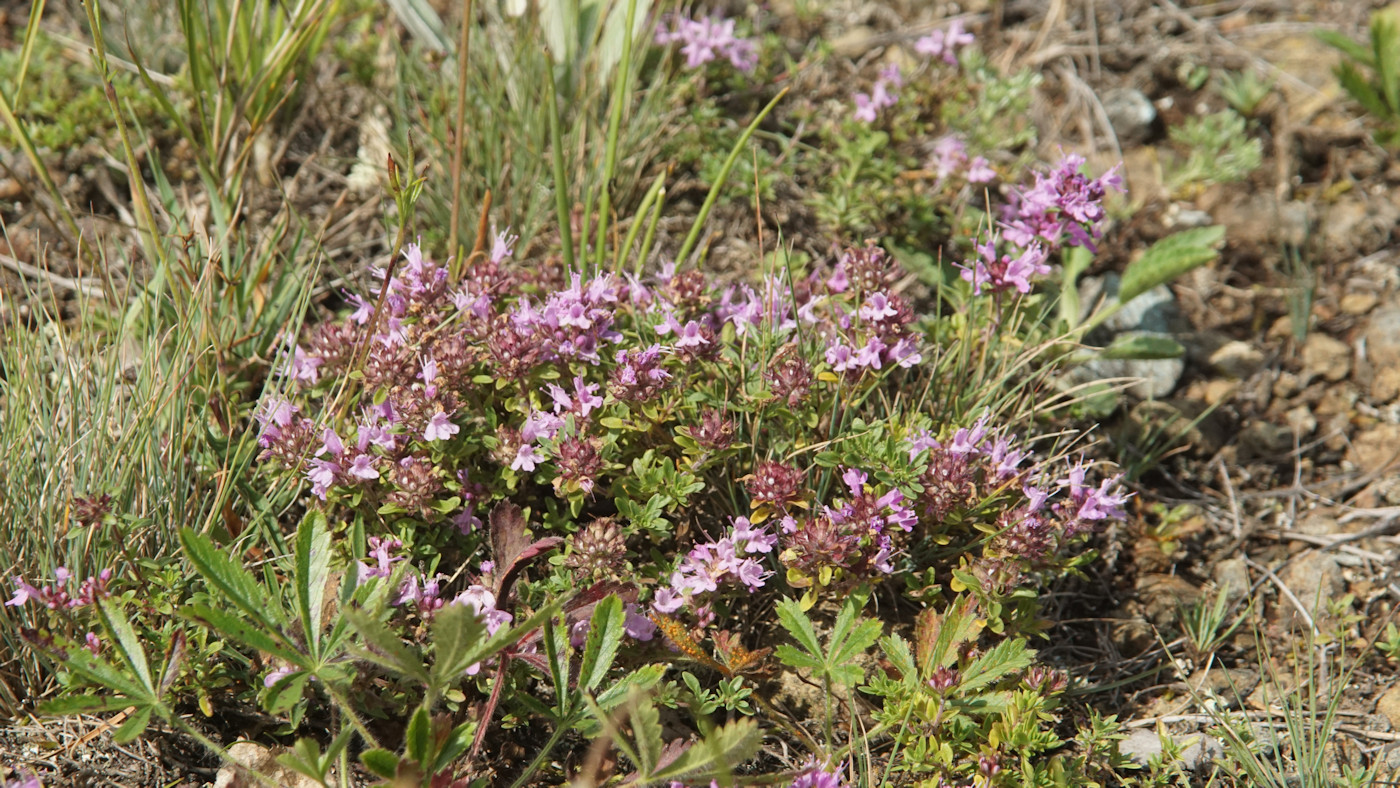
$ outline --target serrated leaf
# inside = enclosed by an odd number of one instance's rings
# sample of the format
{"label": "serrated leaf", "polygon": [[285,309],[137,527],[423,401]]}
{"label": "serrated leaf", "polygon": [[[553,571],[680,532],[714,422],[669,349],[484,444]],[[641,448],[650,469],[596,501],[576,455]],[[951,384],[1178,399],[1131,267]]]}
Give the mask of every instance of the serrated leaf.
{"label": "serrated leaf", "polygon": [[667,670],[667,665],[658,663],[646,665],[631,672],[597,695],[596,700],[597,706],[604,711],[609,711],[618,706],[634,691],[645,692],[658,684]]}
{"label": "serrated leaf", "polygon": [[126,705],[134,705],[154,701],[153,697],[138,683],[101,658],[92,655],[84,649],[77,649],[70,654],[66,663],[66,667],[89,681],[126,696]]}
{"label": "serrated leaf", "polygon": [[1097,355],[1102,359],[1126,359],[1143,360],[1180,358],[1184,352],[1184,347],[1170,336],[1141,332],[1126,332],[1115,337],[1110,345],[1100,350]]}
{"label": "serrated leaf", "polygon": [[882,625],[879,620],[871,619],[862,622],[855,627],[845,639],[839,642],[833,642],[831,655],[828,661],[834,664],[843,664],[853,661],[858,654],[862,654],[878,641],[882,633]]}
{"label": "serrated leaf", "polygon": [[1380,94],[1376,89],[1352,63],[1342,63],[1334,69],[1334,74],[1342,86],[1352,98],[1362,105],[1369,113],[1378,118],[1383,119],[1391,116],[1385,103]]}
{"label": "serrated leaf", "polygon": [[39,704],[39,710],[42,714],[60,716],[103,711],[114,711],[124,709],[132,705],[128,698],[116,696],[99,697],[88,695],[80,695],[46,701]]}
{"label": "serrated leaf", "polygon": [[670,765],[652,774],[652,780],[693,780],[731,774],[734,768],[753,757],[757,753],[761,740],[760,729],[754,720],[746,718],[731,722],[716,729],[688,749]]}
{"label": "serrated leaf", "polygon": [[187,527],[180,530],[180,540],[184,553],[198,572],[227,599],[249,616],[265,624],[272,623],[266,616],[270,612],[275,615],[279,608],[270,604],[263,589],[249,572],[234,562],[205,536]]}
{"label": "serrated leaf", "polygon": [[1225,227],[1218,225],[1181,231],[1158,241],[1148,248],[1141,257],[1129,265],[1122,275],[1118,296],[1119,303],[1126,304],[1139,295],[1159,285],[1169,281],[1215,258],[1219,254],[1214,247],[1224,238]]}
{"label": "serrated leaf", "polygon": [[122,610],[112,601],[108,599],[99,601],[98,608],[99,614],[108,630],[114,635],[118,651],[129,668],[149,694],[152,701],[156,699],[155,681],[151,673],[145,653],[137,635]]}
{"label": "serrated leaf", "polygon": [[962,672],[959,687],[960,694],[970,694],[1000,679],[1013,671],[1018,671],[1028,667],[1033,663],[1035,652],[1027,647],[1024,639],[1017,638],[1002,641],[976,659]]}
{"label": "serrated leaf", "polygon": [[131,742],[140,736],[148,726],[154,709],[150,706],[143,706],[135,709],[117,729],[113,734],[113,742],[117,744],[123,744]]}
{"label": "serrated leaf", "polygon": [[788,644],[781,644],[776,647],[775,654],[782,663],[794,668],[821,669],[826,663],[819,658],[814,657]]}
{"label": "serrated leaf", "polygon": [[919,677],[917,664],[915,661],[909,642],[897,635],[890,635],[880,641],[885,656],[901,675],[901,680],[907,684],[917,683]]}
{"label": "serrated leaf", "polygon": [[[823,653],[814,627],[811,621],[803,610],[800,603],[789,598],[778,601],[777,608],[780,623],[807,652],[820,660]],[[779,658],[783,659],[780,651]]]}
{"label": "serrated leaf", "polygon": [[440,690],[448,687],[472,665],[481,661],[470,657],[487,637],[486,627],[481,617],[469,605],[452,603],[445,606],[435,615],[431,628],[432,641],[434,646],[434,663],[430,674],[433,686]]}
{"label": "serrated leaf", "polygon": [[368,749],[360,754],[360,759],[367,769],[377,776],[387,779],[392,779],[396,774],[400,759],[398,755],[386,749]]}
{"label": "serrated leaf", "polygon": [[293,576],[299,615],[307,643],[314,659],[320,656],[323,605],[330,572],[331,540],[324,513],[314,509],[304,517],[298,527],[295,547]]}
{"label": "serrated leaf", "polygon": [[304,657],[298,652],[285,646],[280,639],[275,639],[268,633],[234,614],[200,604],[189,604],[180,609],[180,615],[188,619],[207,625],[213,630],[238,642],[242,645],[271,654],[302,668],[307,667]]}
{"label": "serrated leaf", "polygon": [[369,645],[370,649],[355,649],[356,655],[406,677],[427,685],[430,678],[421,654],[403,643],[401,639],[380,622],[363,611],[348,609],[342,611],[361,638]]}
{"label": "serrated leaf", "polygon": [[285,713],[301,700],[306,686],[310,678],[310,674],[304,671],[296,671],[281,678],[272,687],[272,694],[267,705],[268,711],[273,714],[281,714]]}
{"label": "serrated leaf", "polygon": [[643,695],[638,694],[633,696],[636,700],[629,717],[636,747],[635,751],[638,761],[638,768],[644,774],[650,774],[658,765],[664,745],[658,711],[650,699]]}
{"label": "serrated leaf", "polygon": [[624,631],[624,608],[621,599],[613,594],[596,605],[592,615],[581,664],[578,681],[581,689],[591,692],[600,685],[616,656]]}
{"label": "serrated leaf", "polygon": [[431,754],[430,750],[433,738],[432,733],[432,722],[427,708],[420,705],[411,716],[405,734],[405,753],[408,758],[423,764],[427,764]]}

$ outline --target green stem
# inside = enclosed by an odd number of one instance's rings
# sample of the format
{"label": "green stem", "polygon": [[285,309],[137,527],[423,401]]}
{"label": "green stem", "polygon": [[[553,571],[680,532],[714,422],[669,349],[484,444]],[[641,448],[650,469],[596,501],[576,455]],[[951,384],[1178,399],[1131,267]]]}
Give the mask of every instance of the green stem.
{"label": "green stem", "polygon": [[[651,209],[653,203],[664,190],[666,172],[659,174],[646,194],[634,215],[631,226],[623,243],[615,252],[613,269],[615,273],[620,271],[623,258],[630,251],[643,224],[642,220]],[[640,259],[636,267],[641,265]]]}
{"label": "green stem", "polygon": [[562,136],[552,59],[545,67],[547,95],[547,113],[552,154],[552,163],[557,221],[561,238],[561,245],[566,269],[573,270],[575,265],[572,231],[569,213],[568,196],[569,192],[565,178]]}
{"label": "green stem", "polygon": [[759,125],[775,107],[789,92],[790,88],[785,87],[774,97],[754,119],[741,135],[723,165],[703,204],[681,249],[675,258],[678,264],[683,264],[695,247],[701,231],[720,192],[741,151]]}
{"label": "green stem", "polygon": [[550,737],[532,761],[511,786],[511,788],[523,788],[542,766],[553,750],[567,733],[571,730],[576,720],[572,717],[560,721]]}
{"label": "green stem", "polygon": [[627,84],[630,77],[631,55],[635,15],[637,0],[628,0],[626,19],[623,35],[623,50],[614,82],[611,100],[611,111],[607,136],[603,180],[600,187],[600,198],[597,236],[594,253],[595,269],[600,273],[602,269],[605,251],[606,232],[611,223],[611,186],[616,166],[617,144],[624,107],[628,102]]}
{"label": "green stem", "polygon": [[463,155],[465,144],[466,116],[466,85],[468,74],[468,61],[470,49],[470,33],[473,14],[473,0],[466,0],[465,5],[458,54],[455,131],[455,141],[452,164],[452,195],[449,247],[448,252],[453,258],[450,280],[455,283],[459,280],[464,262],[459,245],[459,226],[462,197]]}

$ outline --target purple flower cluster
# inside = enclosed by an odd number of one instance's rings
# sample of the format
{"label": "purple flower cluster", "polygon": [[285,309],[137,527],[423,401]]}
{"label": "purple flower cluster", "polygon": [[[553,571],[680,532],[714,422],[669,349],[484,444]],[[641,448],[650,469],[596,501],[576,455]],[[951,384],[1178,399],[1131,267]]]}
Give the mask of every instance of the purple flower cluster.
{"label": "purple flower cluster", "polygon": [[752,72],[758,63],[757,43],[750,39],[735,35],[735,21],[716,14],[711,16],[691,19],[675,15],[657,25],[654,38],[656,43],[663,46],[679,43],[688,68],[694,69],[720,57],[727,58],[736,69],[746,73]]}
{"label": "purple flower cluster", "polygon": [[996,174],[985,157],[977,156],[969,160],[963,140],[955,135],[946,135],[935,143],[932,157],[927,165],[935,174],[937,183],[941,184],[955,173],[962,172],[965,181],[970,184],[981,184],[988,183],[995,179]]}
{"label": "purple flower cluster", "polygon": [[903,297],[883,289],[884,271],[891,267],[887,254],[878,247],[868,246],[863,249],[849,250],[841,259],[826,284],[830,291],[841,294],[849,290],[863,297],[855,310],[836,314],[834,325],[826,330],[827,340],[824,358],[834,372],[857,378],[865,370],[877,371],[892,366],[908,368],[919,364],[923,359],[914,336],[906,329],[913,319],[913,310]]}
{"label": "purple flower cluster", "polygon": [[668,585],[658,589],[651,605],[658,613],[671,614],[686,606],[697,607],[696,597],[715,592],[723,585],[736,582],[752,591],[762,587],[769,573],[755,556],[771,552],[778,539],[765,528],[752,524],[746,517],[733,518],[728,534],[720,539],[695,545],[672,574]]}
{"label": "purple flower cluster", "polygon": [[864,123],[873,123],[881,110],[895,105],[898,101],[898,89],[902,87],[904,82],[898,65],[893,63],[882,69],[870,93],[858,92],[853,94],[855,109],[852,115],[854,120]]}
{"label": "purple flower cluster", "polygon": [[[1121,490],[1121,476],[1106,478],[1096,487],[1085,482],[1089,467],[1083,460],[1071,466],[1057,479],[1057,471],[1040,464],[1022,465],[1031,456],[1028,450],[1015,447],[1015,436],[995,436],[987,426],[987,415],[970,428],[959,428],[945,446],[925,431],[907,441],[911,463],[924,457],[924,472],[919,481],[923,490],[918,501],[923,517],[931,523],[941,522],[953,512],[975,506],[979,489],[983,496],[1000,492],[1020,492],[1020,503],[1004,508],[998,519],[998,535],[992,546],[1003,558],[1033,565],[1047,559],[1068,540],[1097,526],[1103,520],[1124,517],[1123,505],[1130,495]],[[1062,489],[1066,494],[1052,503],[1051,499]],[[1009,570],[1003,567],[1000,573],[1006,578]]]}
{"label": "purple flower cluster", "polygon": [[784,549],[780,556],[782,563],[810,583],[812,578],[833,577],[838,570],[856,578],[868,576],[875,572],[888,575],[894,571],[892,560],[896,551],[894,535],[911,532],[917,521],[917,515],[900,489],[892,488],[880,493],[869,483],[869,475],[861,470],[847,467],[841,474],[849,495],[835,506],[824,505],[800,521],[790,513],[781,519],[781,529],[784,534]]}
{"label": "purple flower cluster", "polygon": [[1046,261],[1048,254],[1039,243],[1033,243],[1021,250],[1015,257],[999,254],[997,250],[997,237],[994,233],[990,238],[976,246],[980,256],[969,265],[957,265],[961,270],[961,277],[972,284],[974,294],[980,296],[986,287],[998,294],[1013,289],[1023,294],[1031,292],[1031,277],[1049,274],[1052,270]]}
{"label": "purple flower cluster", "polygon": [[939,57],[949,65],[957,65],[958,61],[957,56],[958,50],[972,44],[975,40],[973,35],[966,31],[961,20],[955,20],[945,29],[937,29],[917,40],[914,45],[915,52],[927,58]]}
{"label": "purple flower cluster", "polygon": [[825,767],[813,758],[803,767],[804,771],[794,779],[788,788],[845,788],[847,783],[841,778],[842,767]]}
{"label": "purple flower cluster", "polygon": [[58,567],[54,572],[54,583],[37,588],[30,584],[21,576],[14,576],[12,580],[15,588],[15,595],[4,604],[8,606],[22,606],[32,599],[49,610],[74,609],[91,605],[97,601],[112,596],[108,586],[113,574],[112,568],[103,569],[97,576],[90,576],[74,591],[70,592],[74,576],[66,567]]}
{"label": "purple flower cluster", "polygon": [[1122,191],[1122,179],[1116,166],[1098,178],[1090,178],[1081,173],[1085,160],[1079,155],[1069,154],[1049,173],[1035,173],[1035,184],[1027,190],[1012,189],[1007,203],[1002,209],[1001,224],[1005,238],[1019,248],[1027,249],[1037,242],[1055,250],[1066,244],[1095,250],[1093,241],[1101,235],[1100,224],[1105,216],[1103,200],[1108,190]]}
{"label": "purple flower cluster", "polygon": [[604,343],[617,343],[622,336],[612,328],[613,317],[619,297],[619,287],[611,274],[594,277],[584,283],[581,274],[573,273],[568,287],[551,292],[540,307],[533,306],[528,298],[522,297],[511,312],[511,320],[516,333],[523,339],[540,348],[541,360],[545,362],[579,360],[595,365],[601,362],[600,350]]}

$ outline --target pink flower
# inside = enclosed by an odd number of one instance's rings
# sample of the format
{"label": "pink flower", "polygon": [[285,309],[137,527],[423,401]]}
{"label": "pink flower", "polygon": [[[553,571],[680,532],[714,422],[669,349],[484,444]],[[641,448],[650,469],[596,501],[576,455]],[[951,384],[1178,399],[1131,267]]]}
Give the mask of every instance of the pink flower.
{"label": "pink flower", "polygon": [[452,423],[447,414],[437,410],[429,420],[425,428],[423,438],[429,442],[449,439],[460,431],[458,425]]}

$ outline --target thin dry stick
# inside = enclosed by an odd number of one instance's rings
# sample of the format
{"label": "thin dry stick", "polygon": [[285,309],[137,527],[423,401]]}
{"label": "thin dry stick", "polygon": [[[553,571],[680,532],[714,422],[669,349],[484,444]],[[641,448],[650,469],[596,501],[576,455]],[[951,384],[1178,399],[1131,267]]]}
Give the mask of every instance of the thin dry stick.
{"label": "thin dry stick", "polygon": [[1233,486],[1229,477],[1228,471],[1222,458],[1218,463],[1219,473],[1227,494],[1233,523],[1232,536],[1237,540],[1242,538],[1242,526],[1238,503]]}
{"label": "thin dry stick", "polygon": [[1244,560],[1247,565],[1266,575],[1279,588],[1281,593],[1292,603],[1297,611],[1307,624],[1315,637],[1321,637],[1321,632],[1309,612],[1299,599],[1287,585],[1271,570],[1245,556]]}

